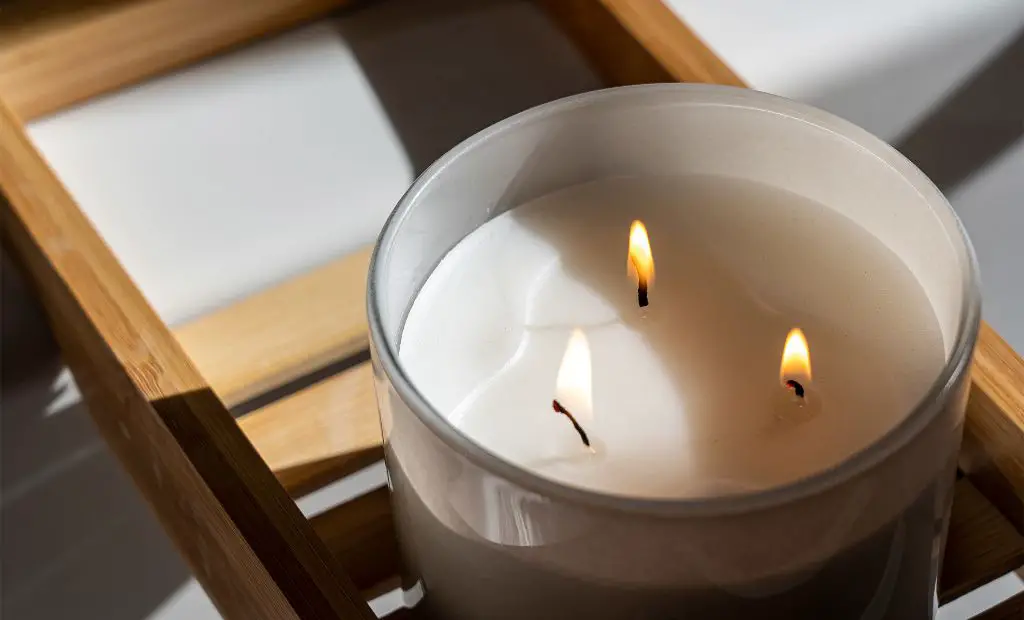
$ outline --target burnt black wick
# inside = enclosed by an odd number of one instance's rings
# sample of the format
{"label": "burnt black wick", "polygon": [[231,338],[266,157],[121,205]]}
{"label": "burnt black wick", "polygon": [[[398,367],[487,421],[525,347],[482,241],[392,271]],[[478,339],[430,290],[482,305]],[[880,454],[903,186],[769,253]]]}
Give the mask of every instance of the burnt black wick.
{"label": "burnt black wick", "polygon": [[636,272],[638,281],[638,289],[637,293],[638,301],[638,305],[642,308],[648,306],[649,302],[648,295],[648,281],[636,259],[631,256],[630,258],[633,268]]}
{"label": "burnt black wick", "polygon": [[570,421],[575,429],[578,433],[584,445],[587,447],[591,446],[590,441],[585,431],[578,422],[571,412],[561,405],[556,398],[553,402],[553,408],[555,412],[565,415]]}
{"label": "burnt black wick", "polygon": [[785,382],[785,386],[793,390],[796,396],[800,398],[805,398],[805,392],[804,388],[800,383],[795,380],[790,379]]}

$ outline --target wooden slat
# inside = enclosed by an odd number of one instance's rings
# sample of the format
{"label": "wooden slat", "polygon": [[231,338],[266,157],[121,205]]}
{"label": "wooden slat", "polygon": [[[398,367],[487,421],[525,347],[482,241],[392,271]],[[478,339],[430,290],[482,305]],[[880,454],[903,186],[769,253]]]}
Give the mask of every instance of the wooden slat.
{"label": "wooden slat", "polygon": [[941,603],[947,602],[1024,565],[1024,539],[990,502],[966,479],[957,480],[939,589]]}
{"label": "wooden slat", "polygon": [[174,333],[204,377],[229,407],[335,361],[366,349],[368,345],[365,303],[365,284],[371,247],[359,251],[176,329]]}
{"label": "wooden slat", "polygon": [[31,119],[94,96],[195,61],[270,32],[281,30],[349,3],[349,0],[136,0],[132,1],[79,3],[51,2],[35,8],[32,2],[24,2],[26,9],[0,9],[0,95],[21,118]]}
{"label": "wooden slat", "polygon": [[99,428],[223,614],[235,618],[371,618],[373,614],[232,419],[31,144],[15,115],[0,101],[0,213],[4,244],[26,271],[50,317],[53,328]]}
{"label": "wooden slat", "polygon": [[328,548],[339,560],[355,583],[369,598],[398,587],[401,562],[391,515],[391,508],[388,488],[382,488],[334,508],[314,517],[312,521],[314,528],[324,541]]}
{"label": "wooden slat", "polygon": [[613,86],[640,83],[670,82],[675,79],[632,35],[605,6],[602,2],[591,0],[536,0],[540,4],[590,61],[593,67],[607,84]]}
{"label": "wooden slat", "polygon": [[[332,262],[310,273],[187,325],[176,333],[185,348],[219,395],[232,404],[257,392],[246,383],[268,389],[313,368],[347,356],[366,345],[363,297],[368,250]],[[369,370],[365,368],[331,379],[242,420],[243,428],[291,492],[301,494],[377,459],[380,452],[369,446],[378,440]],[[967,450],[976,454],[964,467],[976,483],[996,464],[996,473],[1006,471],[1024,490],[1024,390],[1024,363],[988,325],[983,323],[976,353],[971,396],[968,407],[965,445],[981,444],[1000,457],[991,460],[986,450]],[[1010,512],[1022,491],[993,493],[982,487],[986,494],[1020,530],[1020,512]],[[337,429],[343,420],[349,432],[324,432],[328,427]],[[341,404],[351,399],[350,409]]]}
{"label": "wooden slat", "polygon": [[972,370],[972,384],[965,426],[965,446],[960,465],[972,480],[1011,521],[1020,533],[1024,533],[1024,362],[991,327],[983,323]]}
{"label": "wooden slat", "polygon": [[242,430],[291,494],[299,496],[375,462],[382,457],[381,434],[375,403],[370,363],[365,363],[242,418],[239,422]]}
{"label": "wooden slat", "polygon": [[979,615],[974,617],[973,620],[1020,620],[1024,619],[1024,591]]}
{"label": "wooden slat", "polygon": [[619,85],[671,80],[745,86],[741,78],[723,61],[661,0],[540,0],[542,4],[562,28],[587,55],[601,74],[613,84]]}
{"label": "wooden slat", "polygon": [[[944,603],[1024,564],[1024,539],[967,479],[961,479],[956,484],[943,572],[940,585],[940,598]],[[382,489],[352,503],[341,505],[313,519],[314,525],[332,551],[340,556],[361,588],[367,588],[397,574],[399,561],[394,539],[387,492]],[[289,411],[291,416],[256,414],[267,416],[261,423],[272,433],[275,426],[297,426],[289,431],[295,439],[284,436],[275,437],[283,459],[293,449],[297,455],[316,454],[315,462],[331,462],[335,458],[341,458],[333,471],[334,477],[352,470],[344,467],[346,440],[325,442],[314,451],[305,451],[301,437],[314,438],[323,432],[322,407],[303,408],[290,406],[279,411]],[[351,372],[351,376],[342,375],[339,379],[352,382],[346,389],[336,388],[339,400],[344,400],[342,393],[365,392],[352,398],[356,406],[337,412],[344,420],[336,428],[362,429],[359,440],[351,442],[375,456],[379,456],[380,440],[376,412],[373,406],[368,365]],[[255,442],[268,441],[250,427],[246,429]],[[331,414],[326,414],[327,424],[331,423]]]}
{"label": "wooden slat", "polygon": [[[940,582],[940,603],[945,603],[1024,565],[1024,539],[967,479],[957,481],[942,576]],[[401,560],[395,539],[388,490],[380,489],[349,503],[335,508],[312,519],[315,529],[324,539],[329,549],[339,557],[358,586],[371,594],[391,589],[399,573]],[[1019,609],[1019,600],[1016,608],[1007,603],[1002,612]],[[1015,617],[994,615],[992,619]]]}
{"label": "wooden slat", "polygon": [[[241,420],[243,428],[285,483],[293,476],[302,483],[290,487],[311,489],[316,482],[330,482],[366,464],[358,459],[364,455],[371,461],[381,457],[379,429],[373,399],[369,364],[364,365]],[[946,556],[940,589],[942,601],[947,601],[1024,564],[1024,539],[967,479],[957,481]],[[385,490],[374,492],[362,505],[344,505],[314,519],[315,528],[327,540],[329,548],[337,554],[341,548],[346,567],[367,572],[351,574],[362,589],[395,574],[398,559],[391,541],[393,535]],[[356,558],[367,549],[386,549],[385,553],[368,552],[363,556],[367,564],[358,569]]]}

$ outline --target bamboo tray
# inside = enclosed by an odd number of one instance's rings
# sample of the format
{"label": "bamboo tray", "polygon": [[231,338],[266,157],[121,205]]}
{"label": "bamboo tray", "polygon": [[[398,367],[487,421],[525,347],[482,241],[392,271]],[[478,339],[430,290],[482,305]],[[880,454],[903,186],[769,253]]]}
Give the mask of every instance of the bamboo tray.
{"label": "bamboo tray", "polygon": [[[386,489],[377,490],[307,520],[291,500],[380,460],[382,453],[370,368],[365,355],[364,283],[369,252],[362,250],[171,331],[159,319],[27,137],[23,122],[352,4],[343,0],[100,0],[68,2],[19,3],[0,11],[0,180],[4,243],[32,281],[99,428],[224,616],[231,618],[373,618],[366,600],[397,586],[400,565]],[[961,466],[940,587],[940,600],[946,602],[1024,564],[1024,363],[988,325],[983,325],[974,363]],[[574,42],[608,84],[677,80],[744,85],[660,0],[544,0],[536,3]],[[321,380],[234,419],[229,410],[314,373]],[[992,620],[1024,617],[1024,594],[978,617]],[[387,617],[415,617],[415,610],[402,610]]]}

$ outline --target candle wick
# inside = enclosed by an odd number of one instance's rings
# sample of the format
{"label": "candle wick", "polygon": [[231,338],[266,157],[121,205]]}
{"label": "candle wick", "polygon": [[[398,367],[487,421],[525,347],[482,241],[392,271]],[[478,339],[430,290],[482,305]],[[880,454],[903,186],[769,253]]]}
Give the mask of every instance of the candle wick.
{"label": "candle wick", "polygon": [[584,445],[589,448],[591,445],[590,441],[585,431],[572,414],[555,399],[552,402],[554,411],[564,415],[568,418],[579,435]]}
{"label": "candle wick", "polygon": [[785,382],[786,387],[792,389],[797,397],[801,398],[805,398],[805,389],[800,383],[795,380],[790,379]]}
{"label": "candle wick", "polygon": [[630,259],[633,267],[637,275],[638,281],[638,289],[637,294],[639,307],[643,308],[648,306],[649,302],[648,297],[648,282],[636,260],[631,255]]}

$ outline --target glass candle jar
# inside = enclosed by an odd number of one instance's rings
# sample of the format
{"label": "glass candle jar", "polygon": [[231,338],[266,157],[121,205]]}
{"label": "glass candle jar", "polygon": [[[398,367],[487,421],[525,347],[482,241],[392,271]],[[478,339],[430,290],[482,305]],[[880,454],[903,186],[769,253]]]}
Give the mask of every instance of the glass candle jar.
{"label": "glass candle jar", "polygon": [[[976,264],[969,241],[947,201],[922,173],[892,148],[845,121],[805,105],[753,91],[714,86],[669,84],[612,89],[584,94],[534,108],[482,131],[447,153],[414,183],[384,228],[371,263],[368,292],[371,349],[396,523],[411,586],[438,617],[459,620],[521,618],[805,618],[913,620],[931,618],[966,403],[968,368],[980,317]],[[651,230],[657,274],[649,311],[674,294],[682,299],[680,317],[697,306],[725,339],[699,380],[671,382],[665,400],[680,396],[679,413],[658,414],[660,395],[645,403],[647,424],[681,429],[679,448],[654,427],[649,440],[654,458],[643,458],[644,430],[625,443],[619,411],[602,411],[591,452],[575,452],[564,437],[544,448],[544,464],[501,442],[532,447],[529,436],[546,446],[555,428],[524,429],[501,404],[522,394],[549,403],[555,386],[554,368],[523,375],[522,344],[538,303],[566,330],[617,321],[623,331],[645,337],[647,315],[630,315],[599,267],[587,273],[591,244],[534,247],[523,223],[536,227],[552,196],[561,201],[556,224],[569,240],[632,217],[631,195],[662,204],[650,217],[668,223]],[[752,405],[763,392],[768,412],[780,401],[760,374],[759,333],[744,334],[751,322],[737,319],[727,295],[672,279],[676,251],[659,264],[659,249],[700,235],[709,226],[708,263],[752,290],[752,311],[772,326],[790,323],[786,308],[821,323],[825,370],[812,420],[765,427],[731,420],[760,415]],[[537,302],[545,278],[510,259],[550,253],[582,289],[559,284],[558,295],[596,295],[600,312],[573,316],[564,303]],[[730,208],[736,186],[764,192],[761,227],[733,237],[734,222],[712,224],[699,209]],[[881,283],[851,244],[863,232],[891,254],[914,286]],[[811,247],[798,264],[779,275],[768,241],[808,222]],[[926,336],[885,322],[915,304],[934,318],[935,363],[921,362]],[[506,253],[489,298],[486,279],[468,285],[464,298],[450,285],[474,264],[482,279],[487,253],[502,242]],[[671,187],[698,187],[713,178],[707,204],[680,204],[691,215],[673,235]],[[870,377],[885,367],[887,384],[913,383],[911,397],[872,400]],[[499,398],[480,399],[512,366],[522,377]],[[659,373],[669,375],[689,366],[685,338]],[[686,397],[720,381],[739,401]],[[842,343],[860,332],[880,335],[865,348]],[[775,191],[814,206],[793,213]],[[659,340],[673,339],[670,319],[658,319]],[[472,425],[464,421],[466,398],[481,410]],[[698,333],[700,320],[690,316],[675,332]],[[601,378],[601,352],[594,350],[594,374]],[[594,386],[593,408],[601,409],[601,386]],[[510,215],[519,220],[487,238]],[[725,380],[714,363],[733,364]],[[819,219],[841,229],[813,229]],[[794,224],[774,228],[783,214]],[[549,465],[563,457],[577,465]],[[487,434],[491,423],[509,425]]]}

